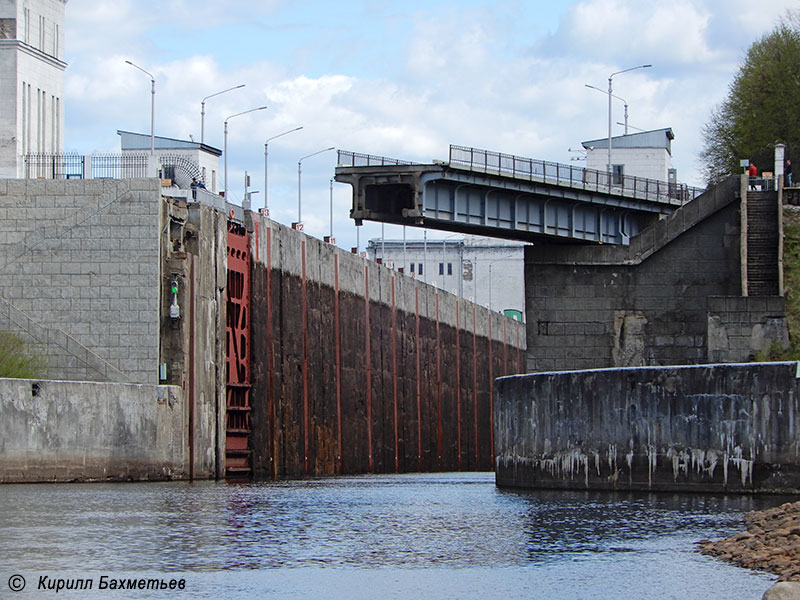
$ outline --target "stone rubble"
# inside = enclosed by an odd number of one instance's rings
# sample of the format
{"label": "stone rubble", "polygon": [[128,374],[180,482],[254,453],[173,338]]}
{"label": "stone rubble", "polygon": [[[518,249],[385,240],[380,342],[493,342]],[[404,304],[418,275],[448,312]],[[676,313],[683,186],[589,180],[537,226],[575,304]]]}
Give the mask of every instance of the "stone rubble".
{"label": "stone rubble", "polygon": [[719,558],[745,568],[771,572],[778,576],[780,582],[789,581],[800,582],[800,502],[793,502],[762,511],[753,511],[746,514],[744,520],[747,530],[723,540],[713,541],[705,539],[697,543],[699,552]]}

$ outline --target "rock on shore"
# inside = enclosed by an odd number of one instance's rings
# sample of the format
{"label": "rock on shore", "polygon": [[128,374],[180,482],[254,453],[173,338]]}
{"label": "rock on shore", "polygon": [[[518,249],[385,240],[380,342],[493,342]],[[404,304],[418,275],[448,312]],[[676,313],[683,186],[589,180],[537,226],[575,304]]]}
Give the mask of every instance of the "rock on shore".
{"label": "rock on shore", "polygon": [[779,577],[779,581],[792,581],[800,582],[800,502],[784,504],[771,509],[747,513],[744,518],[747,531],[719,541],[701,540],[698,544],[698,549],[701,553],[717,557],[742,567],[774,573]]}
{"label": "rock on shore", "polygon": [[800,582],[778,582],[766,591],[761,600],[797,600],[800,596]]}

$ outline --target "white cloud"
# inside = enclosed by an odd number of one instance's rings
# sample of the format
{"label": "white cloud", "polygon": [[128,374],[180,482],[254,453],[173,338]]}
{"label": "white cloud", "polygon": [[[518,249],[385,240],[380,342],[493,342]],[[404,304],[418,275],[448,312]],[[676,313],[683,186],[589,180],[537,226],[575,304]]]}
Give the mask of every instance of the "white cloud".
{"label": "white cloud", "polygon": [[700,2],[689,0],[674,0],[670,2],[633,2],[629,0],[586,0],[578,3],[569,11],[550,41],[549,47],[573,56],[604,56],[624,64],[658,63],[665,64],[691,64],[706,63],[714,60],[719,56],[708,44],[706,33],[712,13]]}
{"label": "white cloud", "polygon": [[[413,9],[368,3],[348,5],[347,46],[337,28],[320,37],[306,33],[319,26],[315,9],[288,2],[138,1],[95,2],[71,0],[67,6],[68,67],[66,78],[67,147],[81,152],[118,149],[117,128],[149,132],[149,80],[124,62],[127,58],[154,73],[156,80],[156,135],[200,139],[200,100],[208,94],[246,82],[246,87],[210,100],[206,106],[206,142],[221,148],[224,117],[266,103],[268,110],[237,117],[229,131],[229,182],[236,198],[245,169],[259,182],[263,177],[263,143],[268,137],[301,125],[304,129],[270,144],[270,203],[276,216],[285,223],[296,218],[297,158],[329,146],[422,162],[446,157],[449,143],[470,145],[565,163],[582,140],[604,136],[607,129],[606,98],[583,84],[606,88],[608,74],[639,63],[652,63],[654,68],[626,73],[614,79],[614,92],[628,100],[631,125],[644,128],[674,127],[673,162],[682,178],[700,184],[695,158],[701,146],[700,130],[712,106],[722,99],[745,49],[768,30],[793,2],[762,1],[757,6],[735,0],[722,6],[715,0],[640,1],[632,0],[585,0],[568,5],[557,24],[543,29],[538,22],[516,19],[515,3],[471,4],[418,3]],[[303,164],[303,194],[308,232],[327,235],[329,188],[336,156],[329,152]],[[336,184],[337,228],[350,233],[337,235],[346,247],[354,244],[354,231],[346,216],[350,188]],[[234,37],[261,35],[252,28],[255,22],[269,25],[269,35],[254,40]],[[622,106],[614,101],[614,121],[622,120]]]}

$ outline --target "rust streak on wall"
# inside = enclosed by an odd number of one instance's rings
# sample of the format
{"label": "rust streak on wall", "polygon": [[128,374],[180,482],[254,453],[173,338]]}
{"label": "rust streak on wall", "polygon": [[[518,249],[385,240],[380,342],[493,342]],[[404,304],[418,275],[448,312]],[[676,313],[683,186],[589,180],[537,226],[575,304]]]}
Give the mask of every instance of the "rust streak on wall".
{"label": "rust streak on wall", "polygon": [[437,443],[438,465],[439,471],[443,471],[442,426],[442,399],[441,354],[441,342],[439,312],[439,295],[437,291],[435,295],[436,341],[436,384],[437,406]]}
{"label": "rust streak on wall", "polygon": [[478,428],[478,394],[477,371],[477,357],[476,312],[476,308],[474,305],[472,309],[473,317],[473,389],[472,387],[474,405],[473,409],[474,423],[474,442],[475,464],[475,469],[479,470],[479,451]]}
{"label": "rust streak on wall", "polygon": [[393,413],[394,435],[394,460],[395,472],[399,472],[399,428],[398,405],[397,370],[397,331],[396,308],[395,285],[395,277],[391,277],[391,316],[392,338],[392,391]]}
{"label": "rust streak on wall", "polygon": [[266,271],[266,329],[267,369],[267,389],[268,393],[267,404],[267,414],[269,434],[269,472],[272,479],[277,479],[277,463],[274,458],[277,448],[275,433],[276,410],[275,403],[275,388],[274,384],[275,374],[273,339],[273,308],[271,278],[272,270],[271,237],[271,228],[267,226]]}
{"label": "rust streak on wall", "polygon": [[461,422],[462,418],[461,409],[461,375],[460,356],[461,352],[460,337],[460,318],[459,311],[460,303],[456,302],[456,392],[457,414],[457,457],[458,471],[462,470],[462,431]]}
{"label": "rust streak on wall", "polygon": [[189,335],[188,350],[189,356],[188,375],[189,381],[188,404],[188,423],[189,477],[190,481],[194,479],[194,462],[195,396],[195,296],[195,284],[193,262],[190,258],[189,263],[190,297],[189,304]]}
{"label": "rust streak on wall", "polygon": [[306,268],[306,244],[303,240],[301,253],[302,255],[301,311],[302,317],[302,368],[303,390],[303,411],[304,463],[304,475],[309,476],[309,437],[308,376],[308,354],[307,331],[308,322],[307,313],[307,291]]}
{"label": "rust streak on wall", "polygon": [[370,300],[369,291],[369,266],[365,264],[364,269],[364,294],[365,316],[365,354],[366,388],[366,410],[367,432],[368,454],[368,467],[370,474],[374,470],[372,430],[372,384],[371,363],[372,359],[371,348]]}
{"label": "rust streak on wall", "polygon": [[336,253],[334,256],[334,271],[335,291],[334,298],[335,350],[335,362],[337,421],[337,473],[342,473],[343,469],[342,456],[343,452],[342,445],[342,407],[341,384],[341,347],[340,324],[339,287],[339,258]]}
{"label": "rust streak on wall", "polygon": [[489,397],[490,409],[489,413],[490,451],[490,461],[493,466],[494,464],[494,438],[493,415],[493,397],[494,375],[493,355],[492,348],[493,344],[492,329],[492,319],[489,317],[489,332],[488,343],[489,365]]}
{"label": "rust streak on wall", "polygon": [[421,405],[421,345],[420,326],[419,303],[419,288],[415,286],[415,325],[416,329],[415,333],[416,355],[416,397],[417,419],[417,434],[418,450],[417,454],[418,464],[418,471],[422,472],[422,428]]}

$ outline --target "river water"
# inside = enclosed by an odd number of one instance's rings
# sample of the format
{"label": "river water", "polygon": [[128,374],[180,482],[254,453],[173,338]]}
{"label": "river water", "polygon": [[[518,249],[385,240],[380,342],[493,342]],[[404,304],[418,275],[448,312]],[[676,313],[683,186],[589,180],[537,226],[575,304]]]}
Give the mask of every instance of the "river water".
{"label": "river water", "polygon": [[[694,543],[700,539],[725,537],[742,529],[741,518],[746,511],[779,505],[788,498],[663,494],[625,494],[543,491],[522,492],[497,489],[491,473],[461,473],[347,477],[245,485],[205,482],[4,485],[0,491],[0,598],[322,598],[326,599],[401,598],[639,599],[759,599],[774,577],[734,567],[694,552]],[[147,578],[166,590],[125,588]]]}

